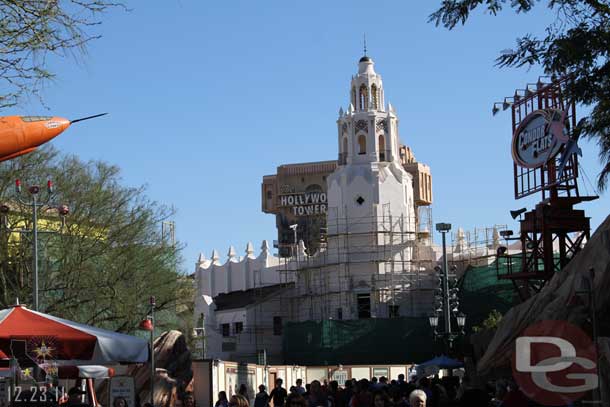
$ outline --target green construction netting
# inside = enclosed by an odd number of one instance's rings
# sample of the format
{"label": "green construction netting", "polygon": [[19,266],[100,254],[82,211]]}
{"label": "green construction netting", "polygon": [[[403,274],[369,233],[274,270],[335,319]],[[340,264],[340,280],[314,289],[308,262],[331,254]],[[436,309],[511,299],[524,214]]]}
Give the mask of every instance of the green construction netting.
{"label": "green construction netting", "polygon": [[[388,319],[366,319],[342,321],[336,320],[296,322],[286,323],[283,339],[285,364],[314,365],[412,363],[419,363],[429,359],[442,351],[442,344],[434,341],[427,317],[419,318],[403,318]],[[480,325],[494,309],[503,314],[519,301],[511,280],[499,280],[495,262],[487,266],[469,267],[460,280],[460,309],[467,317],[467,331],[474,326]],[[520,269],[520,259],[512,259],[513,272]],[[507,274],[505,259],[500,265],[500,274]],[[438,325],[443,325],[442,318]]]}
{"label": "green construction netting", "polygon": [[283,338],[285,364],[314,365],[360,364],[417,363],[430,359],[438,350],[432,338],[432,333],[427,317],[421,318],[366,319],[341,321],[337,320],[311,321],[286,324]]}
{"label": "green construction netting", "polygon": [[[486,266],[471,267],[467,268],[459,283],[460,291],[460,311],[464,313],[467,317],[467,327],[480,326],[492,310],[496,310],[503,314],[518,302],[518,296],[511,281],[506,279],[498,279],[498,274],[495,262],[490,265]],[[520,270],[521,262],[519,258],[512,258],[512,268],[513,272]],[[499,266],[501,275],[507,273],[506,264],[506,260],[502,260]]]}

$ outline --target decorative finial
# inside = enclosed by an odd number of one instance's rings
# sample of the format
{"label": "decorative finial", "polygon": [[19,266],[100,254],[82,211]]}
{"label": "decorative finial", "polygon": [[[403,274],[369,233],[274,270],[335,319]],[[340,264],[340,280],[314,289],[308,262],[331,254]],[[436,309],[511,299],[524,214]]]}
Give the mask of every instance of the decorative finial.
{"label": "decorative finial", "polygon": [[367,56],[367,52],[366,37],[366,33],[364,33],[364,42],[363,40],[364,44],[364,56]]}

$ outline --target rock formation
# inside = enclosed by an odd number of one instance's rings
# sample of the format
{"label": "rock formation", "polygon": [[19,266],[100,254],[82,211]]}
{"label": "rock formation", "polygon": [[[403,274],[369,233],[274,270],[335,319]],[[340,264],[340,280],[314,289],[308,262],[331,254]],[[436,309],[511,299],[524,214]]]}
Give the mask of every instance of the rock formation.
{"label": "rock formation", "polygon": [[[588,303],[587,295],[583,293],[583,283],[589,275],[589,270],[594,269],[592,289],[598,328],[599,369],[608,379],[610,371],[610,324],[607,319],[610,308],[610,230],[610,216],[599,227],[586,245],[569,263],[561,272],[556,273],[540,292],[523,303],[511,308],[502,319],[495,334],[482,358],[478,361],[477,370],[479,374],[488,374],[494,371],[503,370],[510,366],[513,353],[515,340],[523,330],[539,321],[564,320],[579,327],[591,336],[592,329],[592,313]],[[601,379],[602,393],[606,398],[610,396],[610,384]],[[610,403],[609,399],[605,398],[606,402]]]}
{"label": "rock formation", "polygon": [[[154,342],[155,364],[156,371],[154,400],[156,407],[174,407],[176,401],[186,390],[192,380],[191,357],[184,335],[178,331],[173,330],[160,335]],[[142,404],[150,400],[150,364],[145,364],[131,369],[129,374],[134,377],[136,391]]]}

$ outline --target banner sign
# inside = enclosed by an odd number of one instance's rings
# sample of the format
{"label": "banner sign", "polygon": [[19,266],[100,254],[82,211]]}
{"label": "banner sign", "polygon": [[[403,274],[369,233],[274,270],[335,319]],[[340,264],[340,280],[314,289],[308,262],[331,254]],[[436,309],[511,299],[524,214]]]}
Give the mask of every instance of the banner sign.
{"label": "banner sign", "polygon": [[512,152],[514,161],[519,165],[526,168],[537,168],[543,166],[550,160],[554,158],[569,139],[569,135],[565,119],[566,112],[554,109],[547,109],[534,111],[523,119],[514,133],[512,143]]}

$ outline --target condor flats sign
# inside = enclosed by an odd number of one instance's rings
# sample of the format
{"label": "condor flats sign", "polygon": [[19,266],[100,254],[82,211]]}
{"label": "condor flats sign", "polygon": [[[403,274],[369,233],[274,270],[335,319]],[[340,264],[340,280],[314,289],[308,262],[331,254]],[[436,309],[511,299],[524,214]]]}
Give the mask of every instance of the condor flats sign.
{"label": "condor flats sign", "polygon": [[516,130],[513,136],[512,147],[513,159],[518,165],[528,168],[537,168],[542,166],[557,155],[569,138],[568,130],[566,126],[565,115],[564,111],[552,109],[534,111],[524,118]]}

